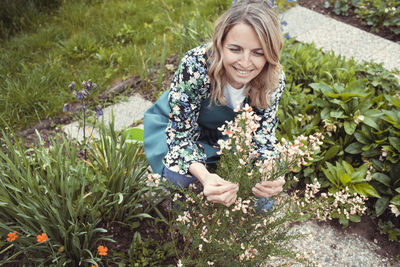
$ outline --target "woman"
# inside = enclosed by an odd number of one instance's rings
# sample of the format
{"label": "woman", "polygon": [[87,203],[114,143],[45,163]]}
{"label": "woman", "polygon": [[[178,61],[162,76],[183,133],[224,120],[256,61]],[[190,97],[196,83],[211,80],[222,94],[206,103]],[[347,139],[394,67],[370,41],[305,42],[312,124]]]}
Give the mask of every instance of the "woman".
{"label": "woman", "polygon": [[[267,1],[244,0],[235,4],[217,20],[211,44],[202,45],[187,52],[181,61],[172,81],[169,91],[165,92],[155,104],[144,115],[144,145],[146,156],[153,170],[175,185],[186,186],[197,179],[202,183],[207,200],[229,206],[235,202],[238,185],[225,180],[207,169],[207,164],[215,163],[218,159],[216,144],[219,138],[223,138],[217,128],[235,117],[234,109],[247,103],[254,107],[256,113],[262,118],[253,143],[261,156],[266,152],[273,151],[276,142],[275,133],[277,119],[275,115],[284,86],[284,76],[279,61],[282,44],[282,40],[278,18]],[[284,179],[275,181],[263,181],[255,185],[252,192],[259,197],[262,208],[268,208],[273,204],[265,199],[280,192],[284,183]]]}

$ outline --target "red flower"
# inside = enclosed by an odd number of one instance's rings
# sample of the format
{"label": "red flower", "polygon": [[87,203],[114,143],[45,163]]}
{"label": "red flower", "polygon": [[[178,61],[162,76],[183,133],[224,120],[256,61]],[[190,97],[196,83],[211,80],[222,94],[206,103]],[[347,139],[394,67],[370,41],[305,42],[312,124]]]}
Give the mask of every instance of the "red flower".
{"label": "red flower", "polygon": [[18,235],[16,233],[18,232],[14,231],[12,234],[11,231],[8,235],[7,241],[8,240],[10,242],[12,242],[18,238]]}
{"label": "red flower", "polygon": [[108,248],[100,245],[99,247],[98,245],[98,249],[99,255],[105,256],[106,255],[107,255]]}
{"label": "red flower", "polygon": [[44,242],[48,239],[47,235],[46,233],[42,233],[42,234],[37,236],[37,242],[43,243]]}

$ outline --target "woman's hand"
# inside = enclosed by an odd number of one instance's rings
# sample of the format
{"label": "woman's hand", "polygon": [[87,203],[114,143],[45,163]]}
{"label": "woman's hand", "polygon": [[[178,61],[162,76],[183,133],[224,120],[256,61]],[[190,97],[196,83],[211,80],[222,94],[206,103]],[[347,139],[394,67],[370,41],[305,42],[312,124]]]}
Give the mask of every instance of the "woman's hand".
{"label": "woman's hand", "polygon": [[206,196],[208,201],[210,201],[222,204],[228,207],[233,204],[236,200],[237,194],[239,188],[238,185],[227,181],[223,179],[216,174],[209,173],[204,179],[203,186],[203,190],[204,196]]}
{"label": "woman's hand", "polygon": [[285,181],[283,177],[280,178],[274,181],[263,181],[259,183],[258,183],[253,187],[252,191],[255,196],[267,198],[275,195],[279,193],[283,190],[283,186],[285,183]]}
{"label": "woman's hand", "polygon": [[203,185],[203,192],[208,201],[222,204],[228,207],[233,204],[236,200],[237,194],[239,188],[237,184],[232,183],[225,180],[216,174],[210,173],[203,164],[195,162],[190,165],[189,170]]}

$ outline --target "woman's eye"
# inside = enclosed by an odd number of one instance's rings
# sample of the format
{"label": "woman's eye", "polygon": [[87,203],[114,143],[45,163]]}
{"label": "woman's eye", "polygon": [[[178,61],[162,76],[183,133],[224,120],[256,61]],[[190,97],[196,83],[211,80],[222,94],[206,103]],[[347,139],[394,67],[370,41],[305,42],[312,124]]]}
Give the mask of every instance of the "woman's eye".
{"label": "woman's eye", "polygon": [[253,53],[257,56],[264,56],[264,53],[260,52],[255,52]]}
{"label": "woman's eye", "polygon": [[240,51],[240,49],[236,48],[229,48],[230,51],[235,53]]}

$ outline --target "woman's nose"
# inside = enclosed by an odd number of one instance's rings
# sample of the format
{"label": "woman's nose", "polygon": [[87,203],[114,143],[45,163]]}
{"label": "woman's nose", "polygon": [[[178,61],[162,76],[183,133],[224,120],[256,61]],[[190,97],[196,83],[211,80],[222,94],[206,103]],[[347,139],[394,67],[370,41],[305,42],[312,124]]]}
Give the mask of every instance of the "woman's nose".
{"label": "woman's nose", "polygon": [[250,53],[244,52],[242,55],[240,63],[241,63],[242,67],[246,67],[245,68],[250,66],[251,64],[251,62]]}

